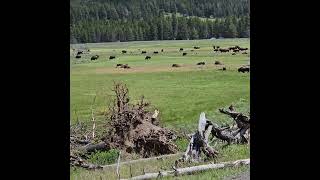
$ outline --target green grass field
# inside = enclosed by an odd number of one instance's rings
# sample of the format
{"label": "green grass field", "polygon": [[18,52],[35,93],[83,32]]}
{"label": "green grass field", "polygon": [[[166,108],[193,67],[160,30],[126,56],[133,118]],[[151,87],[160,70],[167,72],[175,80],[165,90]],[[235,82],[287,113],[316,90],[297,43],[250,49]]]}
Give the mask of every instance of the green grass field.
{"label": "green grass field", "polygon": [[[136,102],[143,95],[152,105],[160,110],[160,121],[163,126],[180,131],[193,132],[197,126],[200,113],[205,112],[208,118],[218,123],[231,123],[232,120],[218,112],[218,108],[225,107],[233,103],[238,110],[244,112],[249,112],[250,104],[250,73],[238,73],[236,68],[249,63],[249,54],[213,53],[212,45],[226,47],[238,45],[242,47],[250,47],[250,39],[219,39],[217,40],[192,40],[170,41],[128,42],[105,43],[85,44],[90,50],[90,54],[84,54],[81,59],[75,59],[74,51],[70,50],[71,82],[71,124],[75,123],[77,119],[90,124],[91,112],[91,105],[95,95],[96,99],[94,106],[96,120],[101,124],[105,123],[103,113],[111,102],[113,81],[121,81],[127,84],[131,102]],[[219,157],[219,161],[240,159],[249,157],[249,148],[236,145],[224,149],[223,157]],[[111,172],[91,172],[78,169],[71,172],[71,179],[88,179],[89,175],[93,179],[97,178],[114,177]],[[211,176],[217,179],[223,176],[246,170],[246,168],[232,169],[187,176],[194,179]],[[119,63],[128,64],[132,69],[114,68]],[[155,172],[159,170],[161,163],[153,163],[152,167]],[[91,56],[97,54],[101,57],[96,61],[90,61]],[[206,66],[200,67],[195,64],[202,61],[206,62]],[[184,57],[178,48],[183,48],[188,54]],[[170,67],[174,63],[182,65],[179,69]],[[147,54],[152,57],[150,61],[143,60]],[[221,62],[225,65],[213,65],[216,60]],[[110,55],[116,56],[116,60],[109,60]],[[199,50],[192,50],[194,46],[201,46]],[[227,71],[217,70],[226,66]],[[146,55],[141,54],[142,50],[148,51]],[[122,54],[121,50],[127,50],[127,54]],[[160,51],[157,55],[152,54],[153,51]],[[125,176],[129,173],[123,172]]]}

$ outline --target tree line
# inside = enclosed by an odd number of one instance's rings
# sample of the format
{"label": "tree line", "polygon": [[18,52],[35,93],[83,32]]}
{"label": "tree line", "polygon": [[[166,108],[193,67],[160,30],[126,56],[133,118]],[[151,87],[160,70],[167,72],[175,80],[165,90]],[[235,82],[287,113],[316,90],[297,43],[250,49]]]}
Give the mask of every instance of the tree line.
{"label": "tree line", "polygon": [[242,37],[250,37],[250,17],[248,11],[248,7],[247,0],[116,0],[96,0],[92,1],[84,0],[71,0],[70,19],[70,39],[71,43],[99,42],[128,41],[161,40],[203,39],[215,37],[223,37],[227,38]]}

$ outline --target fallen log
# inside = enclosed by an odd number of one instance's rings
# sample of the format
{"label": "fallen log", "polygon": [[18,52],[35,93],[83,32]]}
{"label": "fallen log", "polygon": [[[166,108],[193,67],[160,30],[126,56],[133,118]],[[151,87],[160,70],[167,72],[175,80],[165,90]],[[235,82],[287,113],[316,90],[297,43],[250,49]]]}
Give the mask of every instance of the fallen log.
{"label": "fallen log", "polygon": [[196,172],[207,171],[207,170],[223,168],[228,167],[235,167],[241,165],[249,165],[250,163],[250,159],[241,159],[243,160],[239,160],[231,162],[227,162],[216,164],[211,164],[195,166],[183,168],[181,168],[169,171],[165,171],[156,173],[147,173],[143,175],[137,176],[127,179],[121,179],[124,180],[143,180],[161,177],[170,176],[175,176],[187,174],[191,174]]}

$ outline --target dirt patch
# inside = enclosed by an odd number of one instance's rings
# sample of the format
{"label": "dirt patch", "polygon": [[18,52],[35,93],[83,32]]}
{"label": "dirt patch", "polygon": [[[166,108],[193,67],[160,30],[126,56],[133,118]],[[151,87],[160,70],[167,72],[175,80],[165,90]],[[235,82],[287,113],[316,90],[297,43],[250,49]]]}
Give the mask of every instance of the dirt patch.
{"label": "dirt patch", "polygon": [[229,177],[224,178],[224,180],[250,180],[250,171],[248,171],[250,170],[246,171],[237,175]]}

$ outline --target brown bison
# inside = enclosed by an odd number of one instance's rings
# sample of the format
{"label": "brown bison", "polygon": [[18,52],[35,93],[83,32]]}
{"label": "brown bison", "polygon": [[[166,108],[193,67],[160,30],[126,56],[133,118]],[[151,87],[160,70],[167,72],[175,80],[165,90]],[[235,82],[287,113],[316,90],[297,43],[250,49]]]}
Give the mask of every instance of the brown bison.
{"label": "brown bison", "polygon": [[77,55],[83,54],[83,51],[79,51],[78,50]]}
{"label": "brown bison", "polygon": [[141,54],[145,54],[146,52],[147,51],[142,51]]}
{"label": "brown bison", "polygon": [[114,59],[115,59],[115,56],[111,56],[110,55],[109,60]]}
{"label": "brown bison", "polygon": [[215,63],[213,64],[217,65],[221,65],[223,64],[219,61],[215,61]]}
{"label": "brown bison", "polygon": [[95,55],[91,57],[91,60],[97,60],[99,57],[99,55]]}
{"label": "brown bison", "polygon": [[150,56],[146,56],[145,59],[146,60],[148,60],[152,58]]}
{"label": "brown bison", "polygon": [[124,64],[120,66],[121,68],[128,69],[131,67],[127,65],[129,64]]}
{"label": "brown bison", "polygon": [[177,64],[173,64],[172,67],[181,67],[181,66]]}
{"label": "brown bison", "polygon": [[232,53],[232,55],[236,55],[236,53]]}
{"label": "brown bison", "polygon": [[78,59],[82,57],[80,55],[76,55],[77,60]]}
{"label": "brown bison", "polygon": [[200,47],[198,46],[194,46],[194,49],[200,49]]}
{"label": "brown bison", "polygon": [[185,52],[181,55],[186,56],[188,54]]}
{"label": "brown bison", "polygon": [[152,53],[157,54],[158,54],[158,51],[155,51]]}
{"label": "brown bison", "polygon": [[196,64],[198,65],[205,65],[205,62],[200,62],[198,63]]}
{"label": "brown bison", "polygon": [[241,73],[250,72],[250,66],[243,66],[239,68],[238,67],[238,72],[243,72]]}
{"label": "brown bison", "polygon": [[126,50],[122,50],[122,54],[124,54],[128,52]]}
{"label": "brown bison", "polygon": [[179,51],[183,51],[185,49],[181,48],[180,49]]}
{"label": "brown bison", "polygon": [[161,48],[161,52],[164,52],[163,48],[162,50]]}
{"label": "brown bison", "polygon": [[249,49],[247,48],[239,48],[241,47],[237,48],[241,51],[244,51]]}
{"label": "brown bison", "polygon": [[124,64],[117,64],[116,67],[120,67]]}

